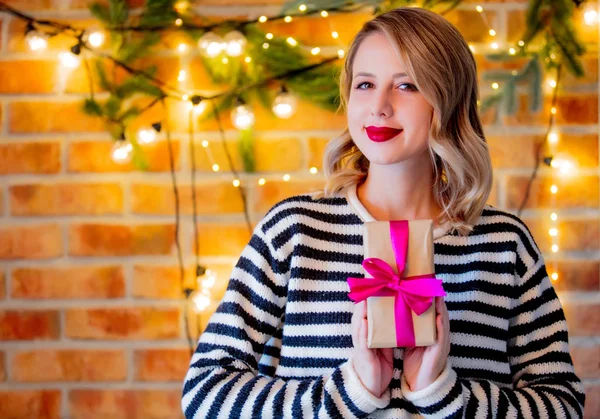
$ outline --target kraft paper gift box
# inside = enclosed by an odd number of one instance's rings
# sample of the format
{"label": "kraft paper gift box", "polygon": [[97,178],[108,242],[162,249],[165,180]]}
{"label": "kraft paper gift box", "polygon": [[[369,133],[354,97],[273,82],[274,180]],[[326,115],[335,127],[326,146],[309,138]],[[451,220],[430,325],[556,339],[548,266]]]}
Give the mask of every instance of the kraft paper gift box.
{"label": "kraft paper gift box", "polygon": [[366,272],[365,278],[348,278],[351,291],[350,298],[356,302],[367,299],[368,339],[368,348],[377,348],[428,346],[433,345],[436,340],[435,308],[434,297],[445,295],[440,280],[436,279],[434,273],[433,224],[432,220],[417,220],[413,221],[365,222],[363,239],[365,256],[363,266]]}

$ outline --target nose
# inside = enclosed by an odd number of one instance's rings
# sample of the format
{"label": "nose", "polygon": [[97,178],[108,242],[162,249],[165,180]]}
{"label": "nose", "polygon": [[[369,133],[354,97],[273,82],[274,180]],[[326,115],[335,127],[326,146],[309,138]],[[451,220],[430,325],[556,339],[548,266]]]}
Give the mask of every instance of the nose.
{"label": "nose", "polygon": [[393,108],[391,100],[391,93],[386,90],[379,90],[372,96],[371,113],[372,115],[378,117],[391,117],[393,114]]}

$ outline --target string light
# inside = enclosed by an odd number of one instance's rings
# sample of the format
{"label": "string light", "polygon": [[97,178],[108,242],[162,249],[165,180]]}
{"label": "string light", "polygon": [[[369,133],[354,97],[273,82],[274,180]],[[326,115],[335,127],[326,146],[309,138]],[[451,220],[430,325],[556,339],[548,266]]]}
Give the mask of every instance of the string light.
{"label": "string light", "polygon": [[556,185],[552,185],[550,189],[550,190],[552,194],[556,194],[558,191],[558,187]]}
{"label": "string light", "polygon": [[553,274],[552,272],[551,278],[553,281],[557,281],[558,279],[558,273],[554,272]]}
{"label": "string light", "polygon": [[345,54],[345,51],[343,49],[339,49],[337,52],[338,56],[340,59],[344,58]]}
{"label": "string light", "polygon": [[482,6],[479,5],[477,6],[476,7],[477,12],[482,13],[483,11],[483,10]]}
{"label": "string light", "polygon": [[511,55],[515,55],[516,53],[516,49],[512,47],[510,48],[509,49],[509,54]]}
{"label": "string light", "polygon": [[292,177],[288,174],[286,174],[282,177],[283,181],[285,181],[286,182],[290,180],[291,178]]}
{"label": "string light", "polygon": [[260,23],[264,23],[268,20],[267,16],[263,16],[265,15],[261,16],[260,16],[258,20]]}
{"label": "string light", "polygon": [[137,134],[138,143],[142,145],[147,145],[155,143],[157,139],[157,132],[154,128],[150,128],[146,127],[140,129]]}
{"label": "string light", "polygon": [[587,26],[595,26],[598,22],[598,14],[596,10],[595,5],[589,4],[585,7],[583,15],[584,19],[584,21]]}
{"label": "string light", "polygon": [[223,64],[228,64],[229,61],[227,57],[223,57],[223,59],[221,60]]}
{"label": "string light", "polygon": [[100,48],[104,44],[105,40],[105,34],[103,30],[97,27],[91,27],[84,32],[83,40],[93,48]]}
{"label": "string light", "polygon": [[263,43],[263,47],[264,49],[268,49],[269,47],[269,43],[265,43],[267,42]]}
{"label": "string light", "polygon": [[492,49],[496,50],[499,49],[499,44],[496,42],[492,42],[494,43],[490,43],[492,44],[490,45]]}
{"label": "string light", "polygon": [[284,20],[286,23],[290,23],[292,21],[292,17],[290,16],[286,16],[284,19]]}
{"label": "string light", "polygon": [[557,236],[558,235],[558,231],[557,228],[554,227],[549,229],[549,235],[553,237]]}
{"label": "string light", "polygon": [[267,39],[272,40],[274,36],[272,33],[267,33],[265,36]]}
{"label": "string light", "polygon": [[318,55],[320,53],[321,49],[318,47],[314,47],[316,48],[312,48],[311,53],[313,55]]}
{"label": "string light", "polygon": [[310,173],[313,174],[313,175],[318,173],[318,169],[315,167],[311,167],[309,170]]}
{"label": "string light", "polygon": [[559,137],[558,133],[553,131],[548,134],[548,142],[552,145],[556,145],[559,141]]}
{"label": "string light", "polygon": [[178,81],[180,82],[184,82],[187,78],[187,74],[185,70],[180,70],[178,76]]}
{"label": "string light", "polygon": [[548,83],[552,88],[556,88],[557,84],[556,80],[552,79],[548,81]]}
{"label": "string light", "polygon": [[550,217],[552,221],[556,221],[558,218],[557,214],[553,212]]}
{"label": "string light", "polygon": [[175,22],[175,25],[178,26],[182,26],[183,24],[183,20],[181,18],[177,18]]}
{"label": "string light", "polygon": [[552,107],[551,109],[551,113],[554,115],[558,114],[557,113],[557,111],[556,107]]}
{"label": "string light", "polygon": [[240,185],[240,180],[238,179],[234,179],[232,183],[234,187],[239,187]]}
{"label": "string light", "polygon": [[290,44],[292,46],[297,46],[297,42],[294,38],[290,37],[289,36],[286,40],[288,44]]}
{"label": "string light", "polygon": [[64,51],[59,53],[59,60],[62,66],[69,69],[73,69],[77,68],[80,64],[80,57],[70,52],[69,52]]}
{"label": "string light", "polygon": [[111,156],[113,161],[118,164],[126,164],[131,162],[132,158],[133,150],[133,146],[128,140],[124,139],[117,140],[113,145],[111,149]]}
{"label": "string light", "polygon": [[209,146],[209,142],[207,140],[203,140],[201,143],[201,144],[203,148],[207,148]]}
{"label": "string light", "polygon": [[251,57],[247,56],[246,58],[245,56],[245,61],[246,63],[250,63],[252,61]]}
{"label": "string light", "polygon": [[493,83],[492,86],[493,89],[497,89],[499,88],[499,84],[497,83]]}
{"label": "string light", "polygon": [[212,32],[208,32],[201,37],[198,42],[198,46],[205,55],[211,58],[215,57],[221,53],[223,49],[224,43],[222,38]]}
{"label": "string light", "polygon": [[266,180],[264,178],[260,178],[258,181],[258,183],[260,186],[264,186],[266,184]]}
{"label": "string light", "polygon": [[255,117],[253,113],[246,105],[241,99],[238,99],[238,104],[231,113],[231,118],[233,123],[235,127],[241,130],[246,129],[254,125]]}
{"label": "string light", "polygon": [[489,35],[493,37],[496,35],[496,31],[494,29],[490,29],[489,31]]}
{"label": "string light", "polygon": [[184,43],[180,43],[177,48],[178,52],[182,54],[186,53],[188,50],[188,45]]}
{"label": "string light", "polygon": [[551,248],[551,249],[553,253],[557,253],[559,249],[559,248],[557,244],[553,244]]}
{"label": "string light", "polygon": [[283,119],[287,119],[294,115],[297,105],[297,100],[295,96],[289,93],[289,92],[283,84],[281,90],[274,100],[272,109],[276,116]]}
{"label": "string light", "polygon": [[307,6],[305,4],[301,4],[299,7],[299,9],[302,13],[303,12],[307,10]]}
{"label": "string light", "polygon": [[322,12],[321,10],[321,16],[324,18],[328,17],[328,15],[329,15],[327,11],[323,10]]}
{"label": "string light", "polygon": [[247,43],[246,37],[239,31],[231,31],[224,37],[224,41],[226,44],[226,52],[229,56],[234,57],[240,56],[243,52]]}
{"label": "string light", "polygon": [[215,163],[215,164],[212,165],[212,169],[214,172],[218,172],[220,170],[220,166],[219,165]]}
{"label": "string light", "polygon": [[338,39],[339,37],[339,35],[337,31],[333,31],[332,34],[331,33],[333,39]]}
{"label": "string light", "polygon": [[27,31],[25,36],[25,40],[28,46],[31,51],[36,52],[42,51],[47,49],[48,44],[47,35],[36,30],[32,28]]}

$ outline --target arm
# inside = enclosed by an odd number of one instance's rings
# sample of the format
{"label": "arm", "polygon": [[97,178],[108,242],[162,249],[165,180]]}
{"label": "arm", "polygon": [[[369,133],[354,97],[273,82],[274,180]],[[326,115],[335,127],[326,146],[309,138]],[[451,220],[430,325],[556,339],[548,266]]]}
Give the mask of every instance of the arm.
{"label": "arm", "polygon": [[412,402],[425,417],[463,417],[467,418],[494,417],[500,418],[509,417],[542,418],[559,417],[582,418],[585,398],[581,382],[575,374],[569,352],[567,326],[560,302],[549,280],[541,253],[525,227],[523,237],[528,238],[527,246],[518,242],[515,296],[509,328],[508,354],[513,378],[513,388],[504,388],[483,380],[467,380],[459,378],[449,364],[434,383],[419,391],[412,392],[403,377],[402,390],[406,399]]}
{"label": "arm", "polygon": [[189,368],[183,388],[182,408],[186,418],[225,417],[239,418],[244,417],[361,417],[389,404],[389,391],[381,398],[374,397],[363,386],[354,369],[350,360],[337,367],[330,376],[311,379],[286,380],[258,375],[258,363],[266,343],[275,333],[282,317],[287,297],[287,277],[289,273],[289,260],[283,252],[291,255],[291,251],[277,251],[263,230],[261,223],[256,229],[250,242],[244,251],[232,274],[225,296],[202,336]]}

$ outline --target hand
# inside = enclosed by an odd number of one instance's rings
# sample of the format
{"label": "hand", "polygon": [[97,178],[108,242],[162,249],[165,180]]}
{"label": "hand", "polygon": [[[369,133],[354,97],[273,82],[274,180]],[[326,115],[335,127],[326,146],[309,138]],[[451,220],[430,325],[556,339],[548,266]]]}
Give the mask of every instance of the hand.
{"label": "hand", "polygon": [[403,374],[406,382],[412,391],[418,391],[428,386],[434,382],[444,370],[450,350],[449,327],[449,318],[447,309],[442,297],[436,297],[435,301],[437,314],[436,319],[437,338],[434,345],[426,347],[405,348],[403,363]]}
{"label": "hand", "polygon": [[368,326],[367,317],[366,300],[355,305],[355,309],[352,318],[352,339],[354,348],[352,355],[352,360],[354,368],[362,384],[376,397],[380,397],[388,387],[393,375],[393,348],[369,349],[367,346]]}

